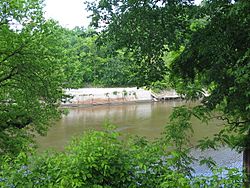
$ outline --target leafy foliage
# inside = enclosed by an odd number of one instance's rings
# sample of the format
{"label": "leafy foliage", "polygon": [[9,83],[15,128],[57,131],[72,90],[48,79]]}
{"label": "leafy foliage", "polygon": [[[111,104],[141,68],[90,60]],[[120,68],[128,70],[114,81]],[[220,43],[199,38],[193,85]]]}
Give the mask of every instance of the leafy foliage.
{"label": "leafy foliage", "polygon": [[65,86],[70,88],[74,88],[94,86],[104,87],[123,86],[135,86],[137,83],[137,79],[136,75],[138,70],[134,65],[134,61],[131,53],[125,53],[125,50],[115,50],[112,44],[101,44],[99,40],[98,35],[95,31],[90,29],[86,30],[82,28],[76,28],[73,30],[67,32],[67,36],[70,41],[70,45],[65,47],[71,52],[68,56],[68,60],[66,64],[64,64],[64,70],[67,76],[67,81]]}
{"label": "leafy foliage", "polygon": [[[104,0],[97,3],[88,3],[89,10],[93,12],[92,19],[93,20],[92,25],[98,27],[103,27],[101,38],[105,41],[112,44],[115,48],[125,48],[127,51],[132,52],[135,62],[139,70],[137,76],[139,85],[148,85],[153,82],[163,79],[166,71],[166,66],[163,60],[164,51],[174,50],[178,50],[181,45],[187,41],[190,31],[190,25],[189,16],[196,7],[192,3],[192,1],[183,1],[179,0],[169,1],[119,1],[108,1]],[[193,10],[190,13],[189,9]]]}
{"label": "leafy foliage", "polygon": [[45,134],[50,120],[58,117],[60,113],[57,108],[62,96],[62,86],[63,74],[60,66],[64,59],[63,46],[61,42],[62,38],[60,34],[62,30],[57,24],[52,21],[45,21],[43,18],[42,5],[42,1],[32,0],[27,0],[23,1],[0,1],[1,12],[0,17],[0,154],[7,153],[16,155],[21,150],[25,150],[26,146],[30,143],[31,135],[35,132],[41,134]]}
{"label": "leafy foliage", "polygon": [[[246,1],[239,1],[233,4],[228,1],[219,3],[207,1],[205,5],[206,13],[208,17],[208,23],[196,31],[182,53],[172,65],[174,71],[177,77],[181,77],[182,89],[188,85],[194,88],[207,89],[211,94],[203,99],[202,104],[210,111],[215,110],[220,112],[220,118],[226,121],[227,127],[219,136],[225,135],[225,133],[235,132],[242,136],[246,135],[245,140],[249,139],[248,135],[249,131],[249,97],[249,68],[249,34],[250,22],[249,9],[250,3]],[[235,146],[250,147],[243,141],[242,143],[238,142]]]}
{"label": "leafy foliage", "polygon": [[[93,25],[100,26],[100,23],[105,22],[103,31],[105,39],[113,42],[118,47],[125,47],[141,57],[141,63],[146,67],[140,67],[142,71],[150,69],[152,73],[163,75],[162,72],[152,69],[147,60],[157,59],[161,59],[165,50],[173,50],[179,53],[172,59],[170,67],[175,86],[178,90],[194,98],[199,98],[204,95],[202,90],[206,89],[210,95],[203,100],[203,104],[210,110],[217,109],[228,119],[228,123],[236,125],[234,131],[241,133],[246,131],[249,126],[249,89],[248,85],[249,81],[248,71],[249,67],[249,1],[240,0],[235,2],[231,1],[203,1],[200,6],[194,5],[192,1],[183,1],[179,0],[167,1],[117,1],[107,1],[103,0],[96,4],[90,3],[89,8],[93,13]],[[162,64],[155,60],[156,67]]]}
{"label": "leafy foliage", "polygon": [[236,169],[224,169],[215,170],[212,176],[208,177],[201,176],[193,177],[187,176],[185,171],[181,172],[176,170],[178,162],[174,156],[176,152],[164,152],[166,146],[158,143],[151,143],[142,138],[136,139],[132,139],[128,141],[122,141],[117,133],[111,130],[101,131],[103,132],[91,131],[87,132],[80,138],[75,138],[65,152],[50,152],[40,155],[34,154],[29,156],[21,152],[15,160],[8,158],[3,158],[1,165],[0,176],[0,186],[3,187],[150,187],[218,187],[222,186],[233,187],[242,187],[242,174]]}
{"label": "leafy foliage", "polygon": [[[213,0],[205,0],[198,6],[191,1],[174,0],[160,1],[149,0],[145,1],[108,1],[104,0],[96,4],[89,4],[89,8],[93,13],[93,24],[97,26],[104,21],[104,32],[103,37],[107,40],[115,41],[115,46],[120,47],[125,47],[138,56],[137,61],[146,66],[141,66],[145,81],[149,78],[143,71],[147,71],[161,76],[166,75],[156,69],[151,66],[159,67],[163,64],[157,62],[162,59],[164,51],[173,50],[179,54],[167,66],[171,72],[170,78],[176,90],[187,98],[192,100],[203,99],[201,105],[198,109],[196,116],[204,120],[210,116],[212,111],[216,111],[219,118],[225,121],[225,129],[218,133],[212,141],[208,139],[203,142],[203,146],[215,146],[216,142],[224,142],[235,148],[245,152],[249,159],[249,151],[250,146],[249,141],[250,132],[249,101],[249,54],[249,40],[250,18],[249,14],[250,2],[245,0],[232,1],[230,0],[221,1]],[[248,164],[249,181],[250,183],[250,163],[246,161],[244,164]],[[154,64],[149,63],[151,59],[156,60]],[[206,90],[209,95],[204,95]]]}

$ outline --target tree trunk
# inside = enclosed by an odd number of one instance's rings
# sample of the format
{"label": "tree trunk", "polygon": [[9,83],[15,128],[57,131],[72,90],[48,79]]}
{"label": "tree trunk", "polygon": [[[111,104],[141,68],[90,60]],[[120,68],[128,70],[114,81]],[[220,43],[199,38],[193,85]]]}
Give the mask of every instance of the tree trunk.
{"label": "tree trunk", "polygon": [[244,183],[246,188],[249,188],[250,186],[250,148],[245,148],[245,150],[243,152],[243,168],[245,172],[246,177],[245,178]]}

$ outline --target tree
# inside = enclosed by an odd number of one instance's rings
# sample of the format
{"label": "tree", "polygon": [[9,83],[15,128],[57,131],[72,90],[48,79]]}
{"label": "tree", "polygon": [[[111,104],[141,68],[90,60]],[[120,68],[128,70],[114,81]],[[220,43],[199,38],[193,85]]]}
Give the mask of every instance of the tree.
{"label": "tree", "polygon": [[52,21],[45,21],[43,17],[42,6],[42,1],[38,0],[25,0],[23,1],[1,1],[0,4],[1,9],[0,14],[0,154],[7,153],[15,155],[21,150],[25,150],[27,145],[31,142],[33,133],[45,134],[48,127],[48,123],[54,118],[58,117],[60,113],[57,107],[62,97],[62,83],[63,75],[61,67],[61,63],[64,59],[62,40],[60,33],[61,28]]}
{"label": "tree", "polygon": [[104,44],[99,42],[98,34],[94,30],[81,28],[75,28],[74,30],[66,32],[66,36],[70,41],[69,45],[65,47],[70,53],[66,56],[70,57],[64,66],[64,70],[67,76],[67,80],[66,87],[75,88],[89,86],[113,87],[114,86],[135,86],[138,81],[135,75],[139,73],[137,67],[134,63],[131,53],[125,53],[125,49],[117,50],[113,48],[112,43]]}
{"label": "tree", "polygon": [[148,85],[152,82],[163,79],[166,69],[165,63],[162,58],[165,51],[172,49],[178,49],[183,42],[185,42],[186,38],[189,34],[189,29],[190,21],[187,16],[187,10],[197,8],[191,4],[190,1],[183,1],[179,0],[167,1],[162,2],[149,0],[145,1],[113,1],[103,0],[96,4],[94,3],[88,3],[89,10],[93,12],[92,17],[92,25],[97,27],[99,26],[104,30],[101,36],[105,42],[112,43],[115,48],[124,48],[133,54],[133,58],[136,63],[137,73],[138,85]]}
{"label": "tree", "polygon": [[222,113],[220,118],[227,121],[225,128],[218,134],[217,139],[225,142],[232,146],[244,151],[244,166],[250,179],[250,144],[249,140],[250,136],[250,95],[249,86],[250,78],[249,74],[250,68],[249,32],[250,28],[250,15],[249,13],[250,3],[246,1],[239,1],[235,3],[227,2],[223,2],[217,3],[212,1],[205,4],[209,18],[208,22],[205,26],[198,29],[192,36],[181,55],[176,59],[172,66],[173,70],[177,77],[181,78],[183,84],[190,85],[195,85],[196,81],[199,81],[201,87],[209,91],[210,95],[204,98],[202,103],[208,112],[215,110]]}
{"label": "tree", "polygon": [[[206,0],[199,6],[194,5],[192,1],[177,0],[159,1],[148,0],[144,1],[113,1],[103,0],[96,4],[89,4],[89,8],[93,13],[93,24],[97,25],[104,22],[104,37],[115,42],[118,47],[125,46],[140,56],[139,63],[145,63],[144,70],[158,71],[151,69],[151,65],[144,62],[152,58],[158,60],[162,58],[162,53],[169,50],[178,51],[182,47],[180,54],[169,66],[171,72],[174,85],[179,92],[186,95],[186,97],[195,98],[203,97],[202,104],[199,109],[206,118],[211,112],[216,111],[220,114],[219,118],[224,120],[228,123],[223,130],[215,136],[214,141],[223,141],[233,147],[237,147],[244,150],[244,167],[250,180],[250,144],[249,140],[250,136],[250,98],[249,83],[250,79],[249,75],[250,65],[249,61],[250,57],[249,44],[250,16],[249,12],[250,6],[250,2],[245,0],[232,1],[228,0],[219,1],[215,0]],[[210,92],[208,97],[204,96],[203,90]]]}

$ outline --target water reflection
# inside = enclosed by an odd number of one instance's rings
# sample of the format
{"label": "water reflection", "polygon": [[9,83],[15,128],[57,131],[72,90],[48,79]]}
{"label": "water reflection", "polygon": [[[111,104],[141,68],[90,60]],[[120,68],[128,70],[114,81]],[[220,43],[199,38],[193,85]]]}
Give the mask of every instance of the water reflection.
{"label": "water reflection", "polygon": [[[108,120],[117,126],[117,130],[123,133],[127,133],[135,135],[145,136],[150,139],[159,137],[165,126],[173,107],[183,105],[184,102],[180,101],[169,101],[171,102],[159,103],[150,103],[132,104],[120,105],[98,106],[87,108],[75,108],[69,109],[69,113],[61,118],[62,119],[53,125],[49,131],[46,137],[37,137],[40,152],[51,147],[61,151],[67,143],[71,140],[72,136],[76,136],[81,134],[85,131],[90,129],[99,130],[103,129],[104,122]],[[198,120],[194,119],[193,121],[194,127],[194,135],[191,139],[192,144],[196,142],[204,136],[210,136],[220,130],[219,122],[210,122],[210,125],[202,125]],[[191,102],[187,105],[193,105]]]}

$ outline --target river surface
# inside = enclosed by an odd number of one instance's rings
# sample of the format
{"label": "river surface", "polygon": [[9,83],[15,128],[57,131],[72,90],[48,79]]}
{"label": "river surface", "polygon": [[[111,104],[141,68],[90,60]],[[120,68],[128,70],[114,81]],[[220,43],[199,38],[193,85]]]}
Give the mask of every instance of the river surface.
{"label": "river surface", "polygon": [[[63,116],[62,119],[55,123],[50,129],[46,137],[39,137],[37,138],[39,145],[39,150],[44,150],[49,148],[53,148],[57,150],[63,150],[64,146],[68,144],[72,137],[80,135],[85,131],[90,129],[99,130],[103,129],[103,125],[108,121],[117,126],[116,130],[124,134],[144,136],[150,139],[158,138],[162,133],[167,122],[168,122],[169,116],[174,107],[187,104],[181,101],[169,101],[171,102],[141,103],[121,105],[106,105],[83,108],[72,108],[68,109],[68,114]],[[191,139],[191,143],[195,144],[200,139],[205,136],[211,136],[222,128],[222,122],[215,121],[208,124],[202,124],[197,119],[193,119],[194,136]],[[191,102],[187,105],[193,105]]]}
{"label": "river surface", "polygon": [[[182,101],[170,101],[162,103],[161,102],[153,103],[138,103],[118,105],[107,105],[84,108],[72,108],[68,109],[68,114],[63,116],[60,120],[53,125],[48,132],[47,136],[43,137],[37,137],[37,141],[39,146],[39,152],[51,148],[61,151],[67,145],[74,136],[80,136],[85,131],[93,129],[96,130],[102,130],[106,120],[117,126],[116,130],[124,134],[144,136],[151,140],[160,137],[169,118],[169,116],[174,107],[182,105],[194,105],[194,103],[186,103]],[[223,122],[214,120],[207,124],[201,122],[197,119],[193,118],[192,121],[194,132],[191,138],[191,144],[194,145],[198,143],[196,142],[204,137],[210,137],[219,131],[223,126]],[[210,150],[202,154],[214,156],[212,157],[219,158],[218,162],[222,164],[230,162],[230,165],[234,161],[238,166],[241,162],[241,156],[227,148],[222,148],[220,152]],[[200,155],[199,151],[193,151],[194,155]]]}

